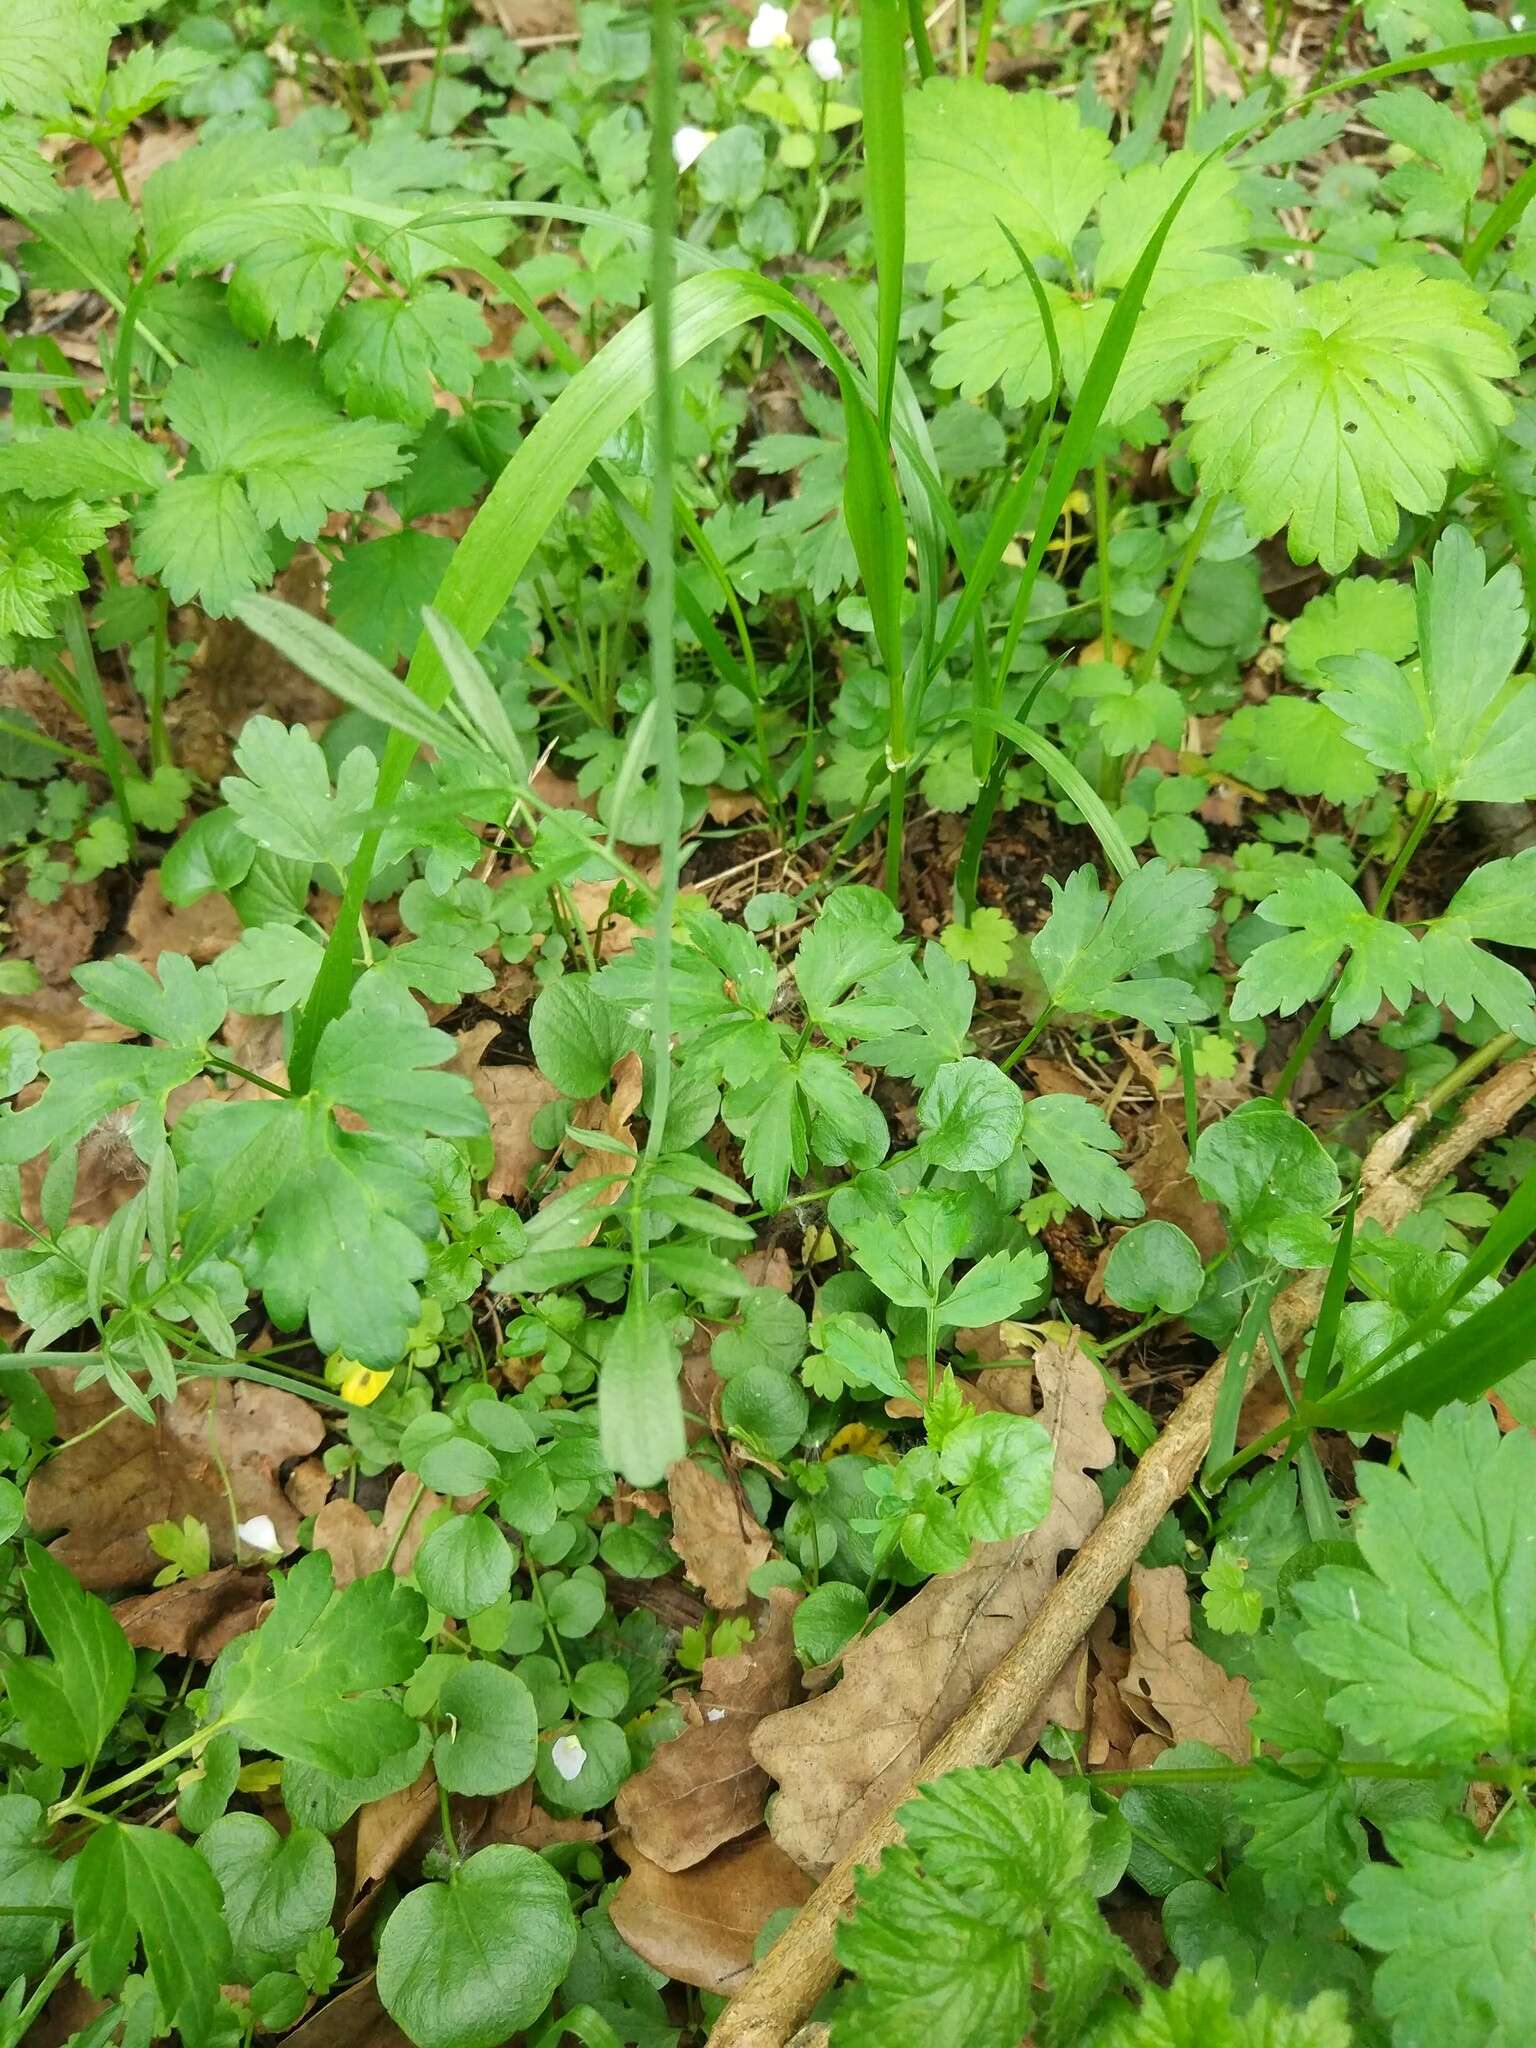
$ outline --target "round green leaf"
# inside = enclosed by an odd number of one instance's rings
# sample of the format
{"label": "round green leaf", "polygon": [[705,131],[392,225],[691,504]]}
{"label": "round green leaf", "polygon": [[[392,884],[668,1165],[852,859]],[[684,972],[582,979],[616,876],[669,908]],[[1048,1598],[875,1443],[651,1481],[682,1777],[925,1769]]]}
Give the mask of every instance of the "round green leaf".
{"label": "round green leaf", "polygon": [[579,1101],[597,1093],[608,1084],[616,1058],[633,1041],[621,1009],[594,994],[588,977],[567,975],[542,991],[533,1006],[529,1021],[531,1045],[540,1071],[565,1095]]}
{"label": "round green leaf", "polygon": [[433,1762],[438,1780],[448,1792],[480,1796],[505,1791],[523,1783],[533,1770],[537,1745],[537,1715],[533,1696],[517,1675],[494,1664],[475,1662],[462,1665],[444,1683],[436,1707],[445,1725],[433,1746]]}
{"label": "round green leaf", "polygon": [[723,1391],[721,1411],[728,1430],[753,1443],[771,1457],[786,1456],[800,1441],[809,1417],[809,1401],[798,1382],[773,1366],[759,1364],[731,1379]]}
{"label": "round green leaf", "polygon": [[554,1659],[544,1654],[530,1654],[522,1657],[515,1667],[517,1675],[527,1687],[534,1700],[539,1727],[543,1729],[553,1728],[566,1717],[570,1703],[570,1695],[563,1674]]}
{"label": "round green leaf", "polygon": [[601,1621],[607,1605],[606,1585],[600,1574],[592,1566],[580,1567],[567,1578],[552,1584],[546,1581],[546,1603],[551,1622],[561,1636],[570,1639],[579,1639],[589,1634]]}
{"label": "round green leaf", "polygon": [[561,1982],[574,1954],[578,1932],[563,1880],[540,1856],[522,1847],[495,1844],[472,1856],[445,1882],[425,1885],[404,1898],[384,1927],[378,1954],[377,1987],[384,2008],[418,2048],[495,2048],[534,2020]]}
{"label": "round green leaf", "polygon": [[960,1171],[987,1171],[1005,1164],[1017,1150],[1024,1127],[1024,1103],[1018,1087],[992,1062],[968,1057],[941,1065],[918,1100],[918,1120],[923,1132],[922,1155],[938,1166]]}
{"label": "round green leaf", "polygon": [[431,1605],[448,1615],[464,1619],[491,1605],[510,1589],[514,1556],[501,1530],[483,1514],[458,1515],[429,1532],[417,1555],[414,1568],[418,1587]]}
{"label": "round green leaf", "polygon": [[581,1666],[574,1675],[571,1690],[572,1703],[580,1714],[606,1719],[617,1719],[627,1705],[630,1689],[629,1678],[623,1666],[613,1661],[599,1660]]}
{"label": "round green leaf", "polygon": [[809,1667],[825,1664],[838,1657],[867,1621],[869,1612],[867,1597],[859,1587],[840,1581],[830,1581],[812,1590],[795,1612],[793,1620],[794,1645],[802,1663]]}
{"label": "round green leaf", "polygon": [[25,1513],[23,1496],[19,1488],[9,1479],[0,1476],[0,1541],[8,1540],[22,1525]]}
{"label": "round green leaf", "polygon": [[1163,1221],[1150,1221],[1131,1228],[1118,1239],[1111,1252],[1104,1272],[1104,1290],[1110,1301],[1139,1314],[1159,1309],[1178,1316],[1193,1305],[1204,1288],[1205,1275],[1198,1250],[1182,1228]]}
{"label": "round green leaf", "polygon": [[233,1941],[237,1973],[245,1983],[289,1964],[305,1937],[328,1921],[335,1900],[336,1870],[333,1848],[317,1830],[299,1827],[282,1836],[260,1815],[228,1812],[205,1830],[195,1845],[217,1879],[224,1898],[224,1916]]}
{"label": "round green leaf", "polygon": [[536,1783],[547,1804],[559,1811],[582,1812],[607,1805],[631,1773],[632,1765],[628,1741],[622,1728],[611,1720],[587,1718],[557,1733],[552,1741],[539,1743],[536,1771]]}
{"label": "round green leaf", "polygon": [[999,1412],[971,1415],[945,1438],[939,1464],[944,1480],[960,1489],[956,1505],[960,1524],[970,1538],[981,1541],[1003,1541],[1037,1525],[1051,1507],[1053,1448],[1047,1431],[1033,1419]]}

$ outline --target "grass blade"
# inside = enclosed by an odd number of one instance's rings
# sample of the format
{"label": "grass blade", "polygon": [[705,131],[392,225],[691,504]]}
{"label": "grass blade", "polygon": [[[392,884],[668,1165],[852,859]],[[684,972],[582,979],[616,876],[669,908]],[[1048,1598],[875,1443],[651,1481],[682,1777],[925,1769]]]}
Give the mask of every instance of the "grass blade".
{"label": "grass blade", "polygon": [[865,0],[863,11],[862,69],[866,207],[873,236],[878,295],[877,413],[882,435],[889,437],[900,328],[905,244],[905,155],[903,101],[905,82],[905,40],[903,0]]}

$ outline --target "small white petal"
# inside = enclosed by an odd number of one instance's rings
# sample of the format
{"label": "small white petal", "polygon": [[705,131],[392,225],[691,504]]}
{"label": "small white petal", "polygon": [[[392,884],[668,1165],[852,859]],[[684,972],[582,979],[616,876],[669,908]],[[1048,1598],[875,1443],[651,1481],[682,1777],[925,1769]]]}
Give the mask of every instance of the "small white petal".
{"label": "small white petal", "polygon": [[277,1553],[281,1548],[274,1524],[270,1516],[262,1514],[236,1526],[240,1542],[253,1550],[269,1553]]}
{"label": "small white petal", "polygon": [[748,31],[747,44],[750,49],[767,49],[788,43],[788,9],[770,4],[765,3],[759,6]]}
{"label": "small white petal", "polygon": [[675,131],[672,145],[674,158],[680,170],[687,170],[699,157],[715,138],[712,132],[693,126],[684,125]]}
{"label": "small white petal", "polygon": [[551,1760],[562,1779],[568,1782],[574,1781],[580,1774],[587,1760],[587,1754],[578,1737],[572,1733],[557,1738],[551,1746]]}
{"label": "small white petal", "polygon": [[844,75],[843,67],[837,53],[836,44],[831,36],[813,38],[807,45],[805,55],[815,75],[824,83],[833,83],[841,80]]}
{"label": "small white petal", "polygon": [[725,1718],[726,1710],[721,1707],[714,1707],[706,1710],[706,1720],[712,1723],[717,1723]]}

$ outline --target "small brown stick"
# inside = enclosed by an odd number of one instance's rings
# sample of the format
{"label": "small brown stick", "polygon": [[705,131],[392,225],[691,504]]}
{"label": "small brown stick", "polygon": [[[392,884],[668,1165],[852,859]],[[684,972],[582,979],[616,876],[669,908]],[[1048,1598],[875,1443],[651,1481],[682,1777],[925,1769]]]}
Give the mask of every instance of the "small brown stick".
{"label": "small brown stick", "polygon": [[[897,1788],[889,1807],[834,1866],[722,2015],[709,2036],[709,2048],[782,2048],[838,1974],[834,1947],[837,1924],[854,1897],[854,1872],[874,1865],[900,1834],[893,1814],[919,1787],[953,1769],[996,1763],[1045,1700],[1055,1680],[1166,1514],[1188,1490],[1204,1458],[1227,1363],[1223,1355],[1190,1391],[1106,1514],[1049,1593],[1022,1637],[992,1671],[968,1707]],[[1502,1129],[1536,1093],[1535,1052],[1500,1070],[1471,1098],[1455,1124],[1416,1162],[1397,1170],[1404,1143],[1399,1124],[1377,1141],[1363,1163],[1359,1221],[1374,1220],[1390,1232],[1453,1169]],[[1276,1340],[1288,1351],[1313,1324],[1320,1304],[1325,1275],[1320,1270],[1294,1281],[1273,1303]],[[1423,1119],[1409,1112],[1410,1138]],[[1268,1368],[1250,1367],[1250,1384]]]}

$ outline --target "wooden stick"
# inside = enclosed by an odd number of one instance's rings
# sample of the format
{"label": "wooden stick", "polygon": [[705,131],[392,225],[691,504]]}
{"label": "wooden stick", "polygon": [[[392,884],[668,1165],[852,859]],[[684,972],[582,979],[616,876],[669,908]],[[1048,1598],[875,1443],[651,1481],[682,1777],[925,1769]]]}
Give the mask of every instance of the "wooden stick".
{"label": "wooden stick", "polygon": [[[833,1949],[838,1922],[854,1897],[854,1873],[877,1863],[885,1848],[900,1838],[893,1813],[925,1783],[953,1769],[996,1763],[1042,1704],[1062,1669],[1168,1512],[1187,1491],[1204,1458],[1226,1367],[1223,1355],[1190,1391],[1106,1514],[1049,1593],[1022,1637],[991,1672],[968,1707],[897,1788],[887,1809],[839,1860],[717,2021],[708,2048],[783,2048],[839,1972]],[[1501,1130],[1536,1093],[1536,1053],[1501,1068],[1469,1101],[1455,1125],[1415,1163],[1397,1168],[1405,1143],[1399,1124],[1377,1141],[1363,1163],[1360,1221],[1375,1220],[1390,1232],[1454,1167]],[[1308,1329],[1318,1313],[1325,1277],[1321,1271],[1303,1275],[1274,1300],[1272,1321],[1278,1342],[1287,1351]],[[1410,1139],[1423,1120],[1409,1112]],[[1254,1364],[1251,1381],[1269,1368]]]}

